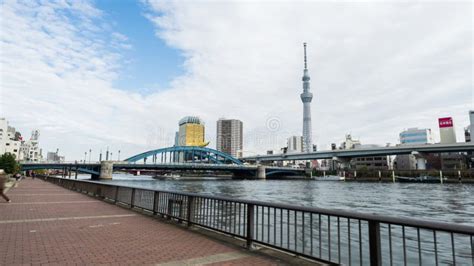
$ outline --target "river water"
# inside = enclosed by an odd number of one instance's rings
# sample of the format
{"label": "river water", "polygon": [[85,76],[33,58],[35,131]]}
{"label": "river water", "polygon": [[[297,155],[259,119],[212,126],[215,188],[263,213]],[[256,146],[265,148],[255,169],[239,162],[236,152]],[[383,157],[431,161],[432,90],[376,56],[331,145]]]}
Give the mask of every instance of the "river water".
{"label": "river water", "polygon": [[350,182],[334,181],[299,180],[218,180],[211,178],[196,180],[155,180],[149,176],[137,176],[121,174],[114,174],[114,180],[105,182],[129,186],[180,192],[187,192],[228,197],[239,199],[245,199],[288,204],[299,206],[315,207],[346,210],[400,217],[416,218],[426,220],[464,224],[474,226],[474,184],[439,184],[405,183]]}

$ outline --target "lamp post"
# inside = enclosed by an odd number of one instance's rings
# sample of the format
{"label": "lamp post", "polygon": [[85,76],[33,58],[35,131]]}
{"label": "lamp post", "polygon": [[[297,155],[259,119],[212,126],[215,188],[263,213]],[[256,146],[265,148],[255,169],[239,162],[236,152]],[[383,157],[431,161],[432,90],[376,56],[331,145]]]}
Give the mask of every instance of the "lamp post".
{"label": "lamp post", "polygon": [[89,149],[89,163],[91,163],[91,149]]}
{"label": "lamp post", "polygon": [[87,151],[84,153],[84,165],[86,163]]}

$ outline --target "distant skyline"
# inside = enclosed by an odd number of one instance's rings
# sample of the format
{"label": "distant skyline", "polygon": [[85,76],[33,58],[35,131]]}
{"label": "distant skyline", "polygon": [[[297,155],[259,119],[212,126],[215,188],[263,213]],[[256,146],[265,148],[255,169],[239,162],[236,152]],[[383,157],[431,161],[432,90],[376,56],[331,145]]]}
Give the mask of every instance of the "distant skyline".
{"label": "distant skyline", "polygon": [[458,141],[464,141],[463,128],[469,125],[468,111],[474,108],[472,2],[467,2],[346,2],[294,2],[136,1],[47,1],[41,4],[35,1],[20,2],[5,0],[0,5],[0,117],[4,117],[28,139],[32,129],[39,129],[43,155],[58,148],[67,160],[82,159],[85,151],[92,149],[93,158],[108,145],[115,155],[121,149],[121,159],[146,150],[173,145],[179,119],[188,115],[200,116],[206,123],[206,139],[211,141],[210,147],[215,147],[216,121],[222,117],[238,119],[244,123],[244,155],[251,155],[285,147],[288,136],[301,135],[303,111],[300,98],[303,57],[302,44],[307,41],[309,72],[311,77],[313,142],[320,149],[328,149],[333,142],[339,144],[348,132],[365,144],[398,143],[398,133],[410,127],[431,128],[435,141],[439,141],[438,117],[453,117]]}

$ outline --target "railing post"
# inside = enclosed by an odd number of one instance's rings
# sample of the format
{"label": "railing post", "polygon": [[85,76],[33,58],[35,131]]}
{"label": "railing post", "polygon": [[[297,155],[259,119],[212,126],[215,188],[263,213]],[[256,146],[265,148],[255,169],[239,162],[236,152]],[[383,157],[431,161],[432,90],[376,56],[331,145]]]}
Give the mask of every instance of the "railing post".
{"label": "railing post", "polygon": [[193,222],[194,210],[194,205],[195,197],[193,196],[188,196],[187,213],[187,225],[188,227],[192,226]]}
{"label": "railing post", "polygon": [[377,266],[381,265],[381,256],[380,235],[380,223],[376,221],[369,221],[368,225],[369,227],[369,239],[370,261],[370,265],[373,266]]}
{"label": "railing post", "polygon": [[253,249],[253,244],[254,226],[253,228],[254,222],[254,204],[247,203],[247,222],[246,226],[247,226],[246,230],[247,234],[246,235],[247,249]]}
{"label": "railing post", "polygon": [[130,207],[133,208],[134,206],[135,191],[135,188],[132,188],[131,199]]}
{"label": "railing post", "polygon": [[157,215],[157,209],[159,196],[159,192],[155,191],[154,190],[153,205],[153,215]]}
{"label": "railing post", "polygon": [[114,187],[117,188],[115,190],[114,203],[117,203],[118,202],[118,198],[119,188],[118,186]]}

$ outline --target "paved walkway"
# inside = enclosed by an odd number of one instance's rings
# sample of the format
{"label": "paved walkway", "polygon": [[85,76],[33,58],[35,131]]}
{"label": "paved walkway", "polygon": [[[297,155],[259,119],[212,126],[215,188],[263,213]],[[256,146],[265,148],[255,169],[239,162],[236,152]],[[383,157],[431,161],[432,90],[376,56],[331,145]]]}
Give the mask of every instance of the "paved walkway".
{"label": "paved walkway", "polygon": [[58,265],[71,264],[150,264],[175,265],[276,265],[281,263],[211,239],[201,235],[129,210],[103,202],[40,180],[27,179],[22,181],[7,193],[13,203],[0,202],[0,265],[35,264],[54,264]]}

